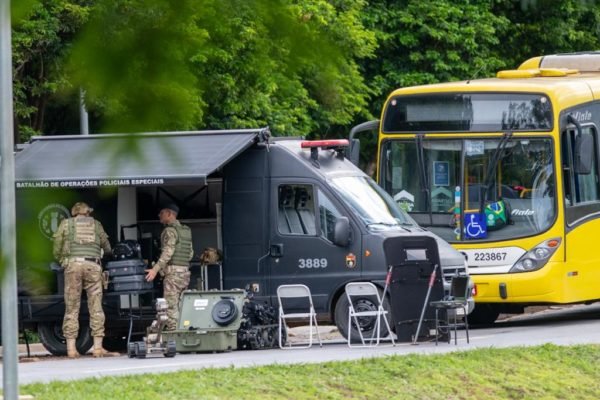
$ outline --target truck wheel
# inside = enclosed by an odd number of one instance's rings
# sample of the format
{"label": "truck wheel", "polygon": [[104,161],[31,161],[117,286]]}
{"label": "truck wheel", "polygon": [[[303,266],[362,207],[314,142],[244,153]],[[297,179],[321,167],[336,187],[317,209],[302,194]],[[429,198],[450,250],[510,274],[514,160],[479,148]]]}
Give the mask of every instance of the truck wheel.
{"label": "truck wheel", "polygon": [[[348,323],[349,303],[345,291],[338,300],[335,307],[334,316],[336,325],[339,331],[345,339],[348,339],[348,332],[350,331],[352,343],[360,343],[361,339],[356,325],[353,320],[349,331]],[[377,305],[373,299],[369,297],[362,298],[354,297],[353,300],[354,309],[358,312],[363,311],[377,311]],[[357,319],[364,338],[370,338],[375,328],[376,321],[376,317],[362,317]],[[383,338],[388,335],[387,327],[382,319],[380,327],[380,337]],[[383,301],[383,308],[388,311],[388,321],[391,321],[390,306],[387,296]]]}
{"label": "truck wheel", "polygon": [[491,304],[481,303],[476,304],[474,310],[468,315],[468,319],[469,325],[490,325],[494,323],[500,314],[500,310],[495,306]]}
{"label": "truck wheel", "polygon": [[[47,322],[38,324],[38,334],[43,345],[52,355],[59,356],[67,356],[66,340],[63,335],[62,328],[62,321],[60,322]],[[89,325],[80,324],[79,334],[76,343],[77,350],[81,354],[85,354],[89,351],[93,344],[93,340],[91,336],[91,331]]]}

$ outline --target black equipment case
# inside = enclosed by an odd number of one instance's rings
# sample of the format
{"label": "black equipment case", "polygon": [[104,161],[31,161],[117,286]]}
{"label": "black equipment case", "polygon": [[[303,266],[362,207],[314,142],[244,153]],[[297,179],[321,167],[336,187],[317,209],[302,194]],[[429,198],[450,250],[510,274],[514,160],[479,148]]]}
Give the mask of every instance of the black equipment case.
{"label": "black equipment case", "polygon": [[119,276],[115,277],[110,280],[108,290],[114,292],[120,292],[153,289],[153,282],[147,282],[145,279],[145,275],[132,275],[130,276]]}
{"label": "black equipment case", "polygon": [[105,266],[105,270],[108,271],[110,278],[123,276],[140,275],[145,275],[146,264],[140,259],[126,259],[122,260],[118,260],[107,262]]}

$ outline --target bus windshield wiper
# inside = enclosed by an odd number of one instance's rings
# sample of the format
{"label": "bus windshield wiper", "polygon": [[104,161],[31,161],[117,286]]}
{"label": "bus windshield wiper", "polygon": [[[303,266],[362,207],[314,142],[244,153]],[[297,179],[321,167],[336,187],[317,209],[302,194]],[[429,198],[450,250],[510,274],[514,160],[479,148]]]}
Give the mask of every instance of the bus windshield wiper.
{"label": "bus windshield wiper", "polygon": [[423,148],[424,148],[423,143],[424,134],[416,134],[415,139],[417,150],[417,158],[418,168],[420,187],[425,196],[425,205],[428,212],[429,212],[430,226],[433,226],[433,220],[431,207],[430,202],[430,188],[425,159]]}
{"label": "bus windshield wiper", "polygon": [[510,140],[512,136],[512,132],[509,131],[504,133],[500,141],[497,146],[488,166],[486,174],[483,181],[483,187],[481,188],[480,195],[479,213],[484,213],[485,202],[487,198],[487,194],[493,182],[491,182],[497,168],[497,165],[501,158],[507,145]]}

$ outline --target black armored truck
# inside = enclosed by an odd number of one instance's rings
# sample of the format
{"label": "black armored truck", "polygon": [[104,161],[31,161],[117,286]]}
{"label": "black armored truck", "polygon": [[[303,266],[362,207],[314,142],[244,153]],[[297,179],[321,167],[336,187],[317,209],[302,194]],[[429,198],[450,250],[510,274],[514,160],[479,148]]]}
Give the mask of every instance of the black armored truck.
{"label": "black armored truck", "polygon": [[[345,157],[347,142],[343,140],[310,141],[297,138],[271,138],[267,129],[156,133],[129,135],[52,136],[35,137],[16,154],[17,214],[18,218],[19,322],[21,329],[37,329],[46,348],[55,355],[66,352],[61,330],[64,309],[60,267],[52,263],[51,236],[74,202],[85,201],[95,208],[94,216],[102,222],[113,243],[125,241],[139,245],[139,259],[147,266],[157,259],[161,228],[157,215],[161,205],[175,202],[180,208],[179,220],[191,228],[196,254],[209,247],[218,248],[222,256],[220,277],[201,269],[201,260],[193,258],[191,289],[207,288],[207,280],[220,289],[243,288],[252,283],[255,300],[275,305],[277,287],[284,284],[301,283],[310,287],[316,311],[322,320],[334,321],[344,336],[348,335],[348,305],[344,290],[345,284],[355,281],[371,281],[383,289],[391,260],[385,241],[433,237],[437,243],[443,281],[447,283],[454,274],[467,274],[465,258],[445,242],[419,226],[370,178]],[[153,302],[161,293],[160,281],[150,286],[139,277],[126,286],[109,283],[102,302],[106,315],[106,347],[124,349],[126,337],[143,331],[154,317]],[[79,351],[86,351],[91,346],[85,295],[81,307]],[[389,291],[384,306],[403,307],[389,298]],[[365,331],[374,330],[374,322],[360,327]],[[377,307],[364,300],[361,308]],[[107,257],[105,264],[115,260]]]}

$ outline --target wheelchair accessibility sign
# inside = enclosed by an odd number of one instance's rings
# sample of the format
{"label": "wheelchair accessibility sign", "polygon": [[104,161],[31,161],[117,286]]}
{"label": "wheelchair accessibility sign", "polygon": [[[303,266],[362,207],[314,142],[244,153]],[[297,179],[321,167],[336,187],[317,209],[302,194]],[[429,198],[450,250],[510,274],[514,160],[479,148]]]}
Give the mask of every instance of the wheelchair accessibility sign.
{"label": "wheelchair accessibility sign", "polygon": [[465,213],[464,219],[465,239],[481,239],[487,237],[487,230],[485,214],[483,213]]}

